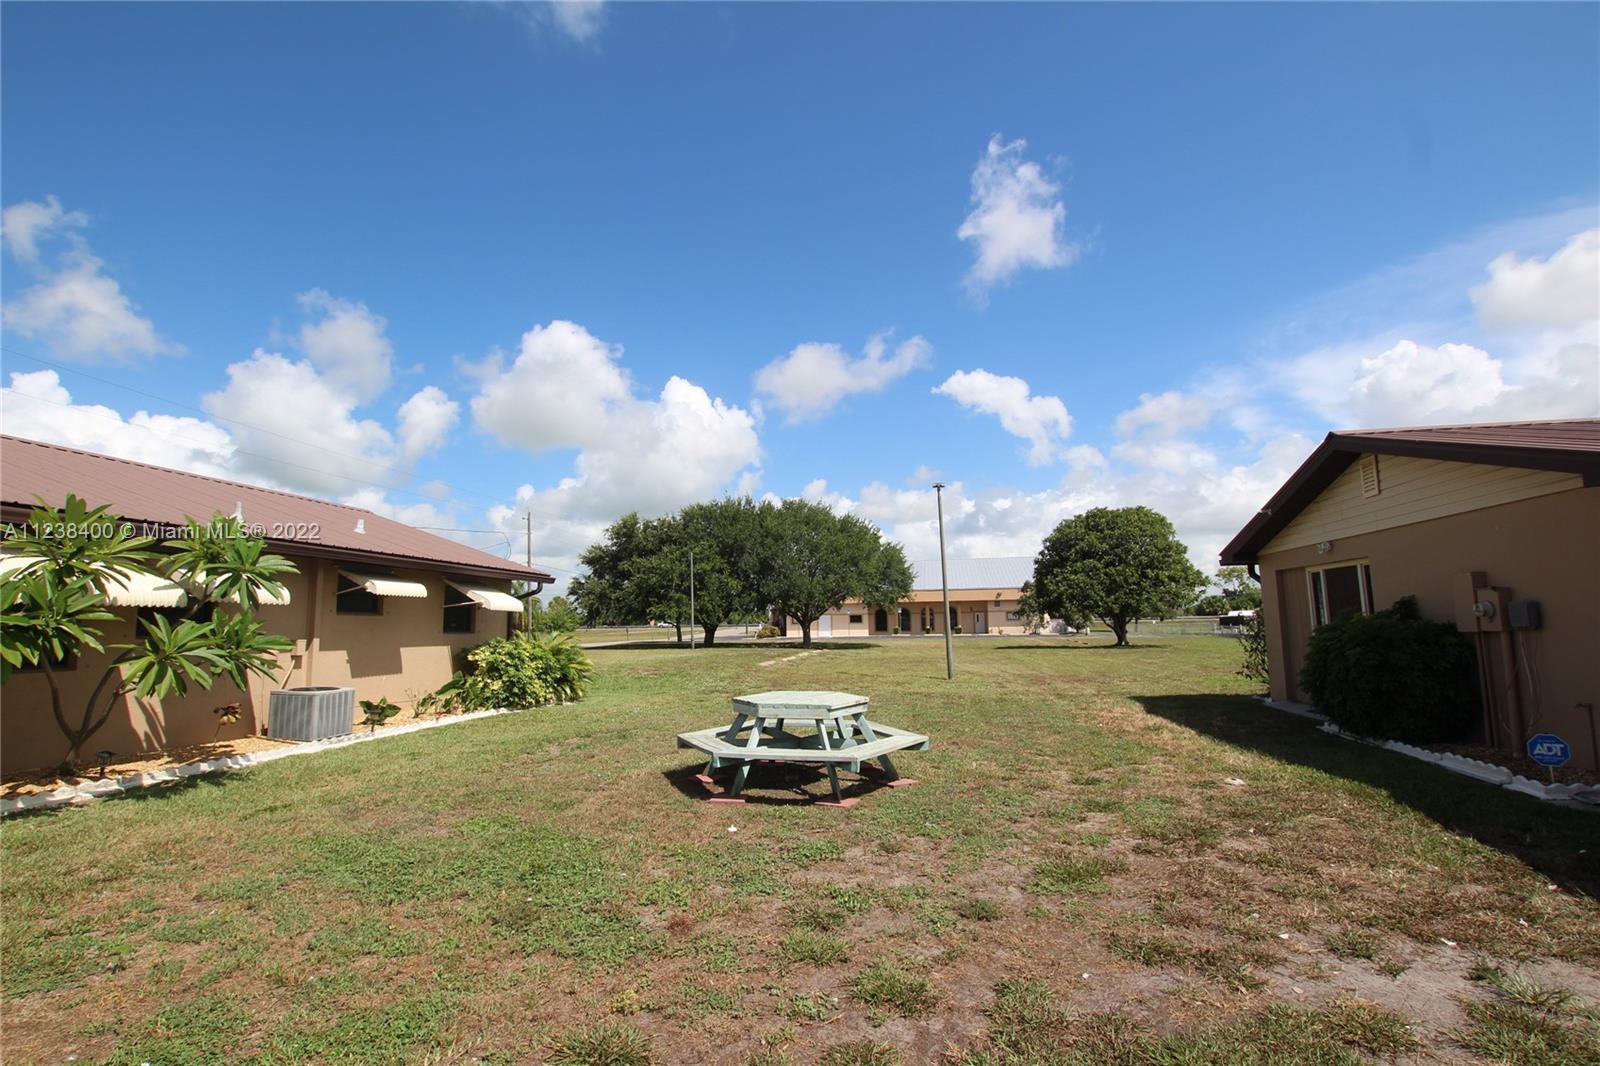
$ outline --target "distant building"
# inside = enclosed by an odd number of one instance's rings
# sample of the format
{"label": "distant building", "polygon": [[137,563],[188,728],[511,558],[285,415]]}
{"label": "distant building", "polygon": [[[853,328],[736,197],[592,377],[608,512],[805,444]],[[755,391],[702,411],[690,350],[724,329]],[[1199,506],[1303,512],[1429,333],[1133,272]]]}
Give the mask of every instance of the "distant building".
{"label": "distant building", "polygon": [[1600,419],[1332,432],[1222,552],[1223,564],[1259,567],[1273,698],[1304,701],[1298,678],[1312,630],[1342,613],[1380,611],[1404,596],[1415,596],[1423,616],[1454,625],[1473,639],[1482,665],[1479,680],[1486,712],[1478,738],[1517,751],[1536,732],[1555,732],[1570,743],[1574,765],[1595,768],[1597,708],[1600,703],[1600,623]]}
{"label": "distant building", "polygon": [[[1031,579],[1034,560],[1030,556],[948,560],[951,618],[964,634],[1021,634],[1029,632],[1017,606],[1023,584]],[[944,633],[939,560],[912,561],[914,579],[912,592],[894,607],[870,607],[859,601],[850,601],[817,620],[812,627],[813,636],[864,636]],[[786,635],[798,635],[798,623],[790,619],[784,627]]]}

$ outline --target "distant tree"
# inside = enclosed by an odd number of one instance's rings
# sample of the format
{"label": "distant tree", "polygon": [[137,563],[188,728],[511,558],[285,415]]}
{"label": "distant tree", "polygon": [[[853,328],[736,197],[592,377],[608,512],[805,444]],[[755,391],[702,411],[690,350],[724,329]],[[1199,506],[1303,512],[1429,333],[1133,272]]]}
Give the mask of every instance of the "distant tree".
{"label": "distant tree", "polygon": [[637,513],[630,513],[614,521],[605,531],[604,539],[585,550],[579,559],[586,572],[570,582],[568,591],[584,621],[590,625],[630,625],[647,621],[648,613],[638,596],[638,587],[629,583],[629,565],[639,557],[644,523]]}
{"label": "distant tree", "polygon": [[1171,522],[1146,506],[1117,509],[1096,508],[1060,523],[1048,536],[1035,563],[1033,581],[1040,606],[1056,617],[1097,617],[1112,630],[1118,646],[1126,646],[1128,625],[1137,618],[1176,614],[1192,602],[1207,580],[1188,560],[1186,547],[1177,539]]}
{"label": "distant tree", "polygon": [[1192,605],[1190,609],[1193,614],[1200,616],[1215,616],[1223,614],[1230,609],[1228,601],[1222,594],[1211,593],[1204,595]]}
{"label": "distant tree", "polygon": [[528,633],[537,633],[543,631],[546,627],[544,615],[544,607],[541,597],[533,595],[523,598],[524,606],[521,618],[522,629]]}
{"label": "distant tree", "polygon": [[677,516],[683,550],[694,554],[694,622],[703,628],[705,645],[713,645],[719,627],[758,615],[762,606],[759,579],[764,567],[759,509],[749,497],[732,497],[685,507]]}
{"label": "distant tree", "polygon": [[1241,566],[1231,566],[1218,569],[1213,578],[1213,585],[1217,588],[1225,604],[1224,610],[1242,610],[1259,608],[1262,603],[1262,594],[1259,584],[1249,576],[1248,568]]}
{"label": "distant tree", "polygon": [[[179,535],[160,543],[135,533],[133,527],[103,506],[92,508],[70,493],[60,510],[41,504],[6,542],[7,549],[28,561],[0,577],[0,684],[21,668],[39,668],[48,686],[52,716],[69,745],[60,769],[70,773],[88,739],[105,725],[118,703],[130,694],[140,700],[187,694],[192,686],[205,689],[224,678],[243,691],[251,674],[271,678],[278,665],[275,654],[292,649],[290,640],[267,633],[254,615],[259,603],[282,594],[281,577],[296,570],[288,560],[265,551],[265,540],[247,535],[239,520],[217,514],[205,526],[190,518]],[[105,646],[101,624],[116,619],[108,604],[108,586],[134,575],[162,575],[187,590],[187,605],[167,614],[139,618],[131,641]],[[107,655],[106,665],[82,707],[67,707],[56,669],[87,650]]]}
{"label": "distant tree", "polygon": [[678,642],[684,642],[684,628],[689,616],[688,548],[681,523],[673,516],[653,519],[641,523],[633,546],[636,553],[623,564],[627,600],[639,605],[646,619],[672,622]]}
{"label": "distant tree", "polygon": [[892,607],[910,591],[913,582],[910,567],[899,544],[884,541],[876,527],[854,516],[837,514],[823,505],[793,498],[761,512],[762,554],[758,568],[765,600],[801,625],[803,647],[812,646],[811,625],[827,611],[837,608],[848,598],[861,598],[870,606]]}
{"label": "distant tree", "polygon": [[544,610],[542,632],[571,632],[577,629],[581,620],[579,614],[566,597],[558,595],[552,598]]}

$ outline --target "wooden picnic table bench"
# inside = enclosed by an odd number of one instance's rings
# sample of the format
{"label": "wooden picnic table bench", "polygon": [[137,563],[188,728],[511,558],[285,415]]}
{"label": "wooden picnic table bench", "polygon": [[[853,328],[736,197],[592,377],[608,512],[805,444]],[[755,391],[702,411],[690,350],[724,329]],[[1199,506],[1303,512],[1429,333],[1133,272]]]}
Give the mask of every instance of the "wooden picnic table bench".
{"label": "wooden picnic table bench", "polygon": [[[735,770],[726,798],[738,799],[744,790],[752,763],[768,761],[821,765],[827,772],[835,804],[844,804],[838,776],[840,766],[860,774],[864,764],[877,760],[888,782],[902,781],[890,754],[902,750],[926,751],[931,743],[927,736],[873,722],[867,719],[868,697],[831,691],[778,690],[733,698],[732,724],[677,735],[678,747],[698,749],[710,758],[704,776],[708,781],[713,772],[732,766]],[[788,727],[795,722],[809,723],[811,732],[796,732]]]}

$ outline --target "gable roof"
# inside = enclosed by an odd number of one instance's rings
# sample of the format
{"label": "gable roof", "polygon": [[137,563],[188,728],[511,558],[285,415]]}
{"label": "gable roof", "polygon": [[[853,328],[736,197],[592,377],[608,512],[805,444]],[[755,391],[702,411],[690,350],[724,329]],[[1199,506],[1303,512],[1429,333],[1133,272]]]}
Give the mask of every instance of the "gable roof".
{"label": "gable roof", "polygon": [[1338,431],[1332,432],[1221,552],[1224,566],[1258,562],[1261,549],[1363,453],[1397,455],[1437,460],[1576,473],[1587,487],[1600,486],[1600,419],[1492,423]]}
{"label": "gable roof", "polygon": [[[412,527],[366,510],[320,499],[8,436],[0,436],[0,504],[9,512],[32,509],[38,496],[58,506],[70,491],[94,507],[103,504],[128,521],[158,525],[180,525],[189,515],[203,521],[219,512],[228,516],[239,510],[246,525],[265,528],[268,543],[277,551],[362,562],[421,566],[466,574],[551,582],[550,574]],[[314,526],[317,537],[296,537],[296,530]]]}
{"label": "gable roof", "polygon": [[[1031,556],[1016,556],[967,559],[947,559],[950,589],[1003,589],[1018,588],[1032,578],[1034,561]],[[936,558],[931,560],[917,560],[910,563],[914,575],[913,591],[940,590],[940,561]]]}

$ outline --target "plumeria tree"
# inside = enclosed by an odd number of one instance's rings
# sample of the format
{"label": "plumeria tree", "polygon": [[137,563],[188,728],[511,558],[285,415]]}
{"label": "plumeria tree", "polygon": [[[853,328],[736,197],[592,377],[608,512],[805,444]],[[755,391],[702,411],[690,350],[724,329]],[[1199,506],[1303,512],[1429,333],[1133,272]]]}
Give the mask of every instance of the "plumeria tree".
{"label": "plumeria tree", "polygon": [[[288,560],[268,552],[262,538],[250,536],[237,519],[219,514],[203,525],[190,517],[178,535],[164,541],[143,535],[104,506],[92,508],[72,494],[59,510],[41,502],[22,526],[9,532],[3,547],[17,561],[0,576],[0,684],[22,667],[37,668],[46,679],[53,717],[69,745],[61,769],[71,771],[87,741],[108,721],[119,701],[131,693],[140,700],[187,694],[194,686],[205,690],[224,677],[243,691],[251,673],[270,678],[277,668],[276,654],[293,647],[288,639],[265,632],[254,613],[261,602],[282,596],[281,577],[296,570]],[[185,588],[188,603],[171,618],[162,614],[139,618],[132,641],[107,645],[102,624],[116,619],[109,606],[109,592],[137,575],[159,575]],[[67,706],[57,670],[86,650],[109,656],[107,665],[82,706]]]}

